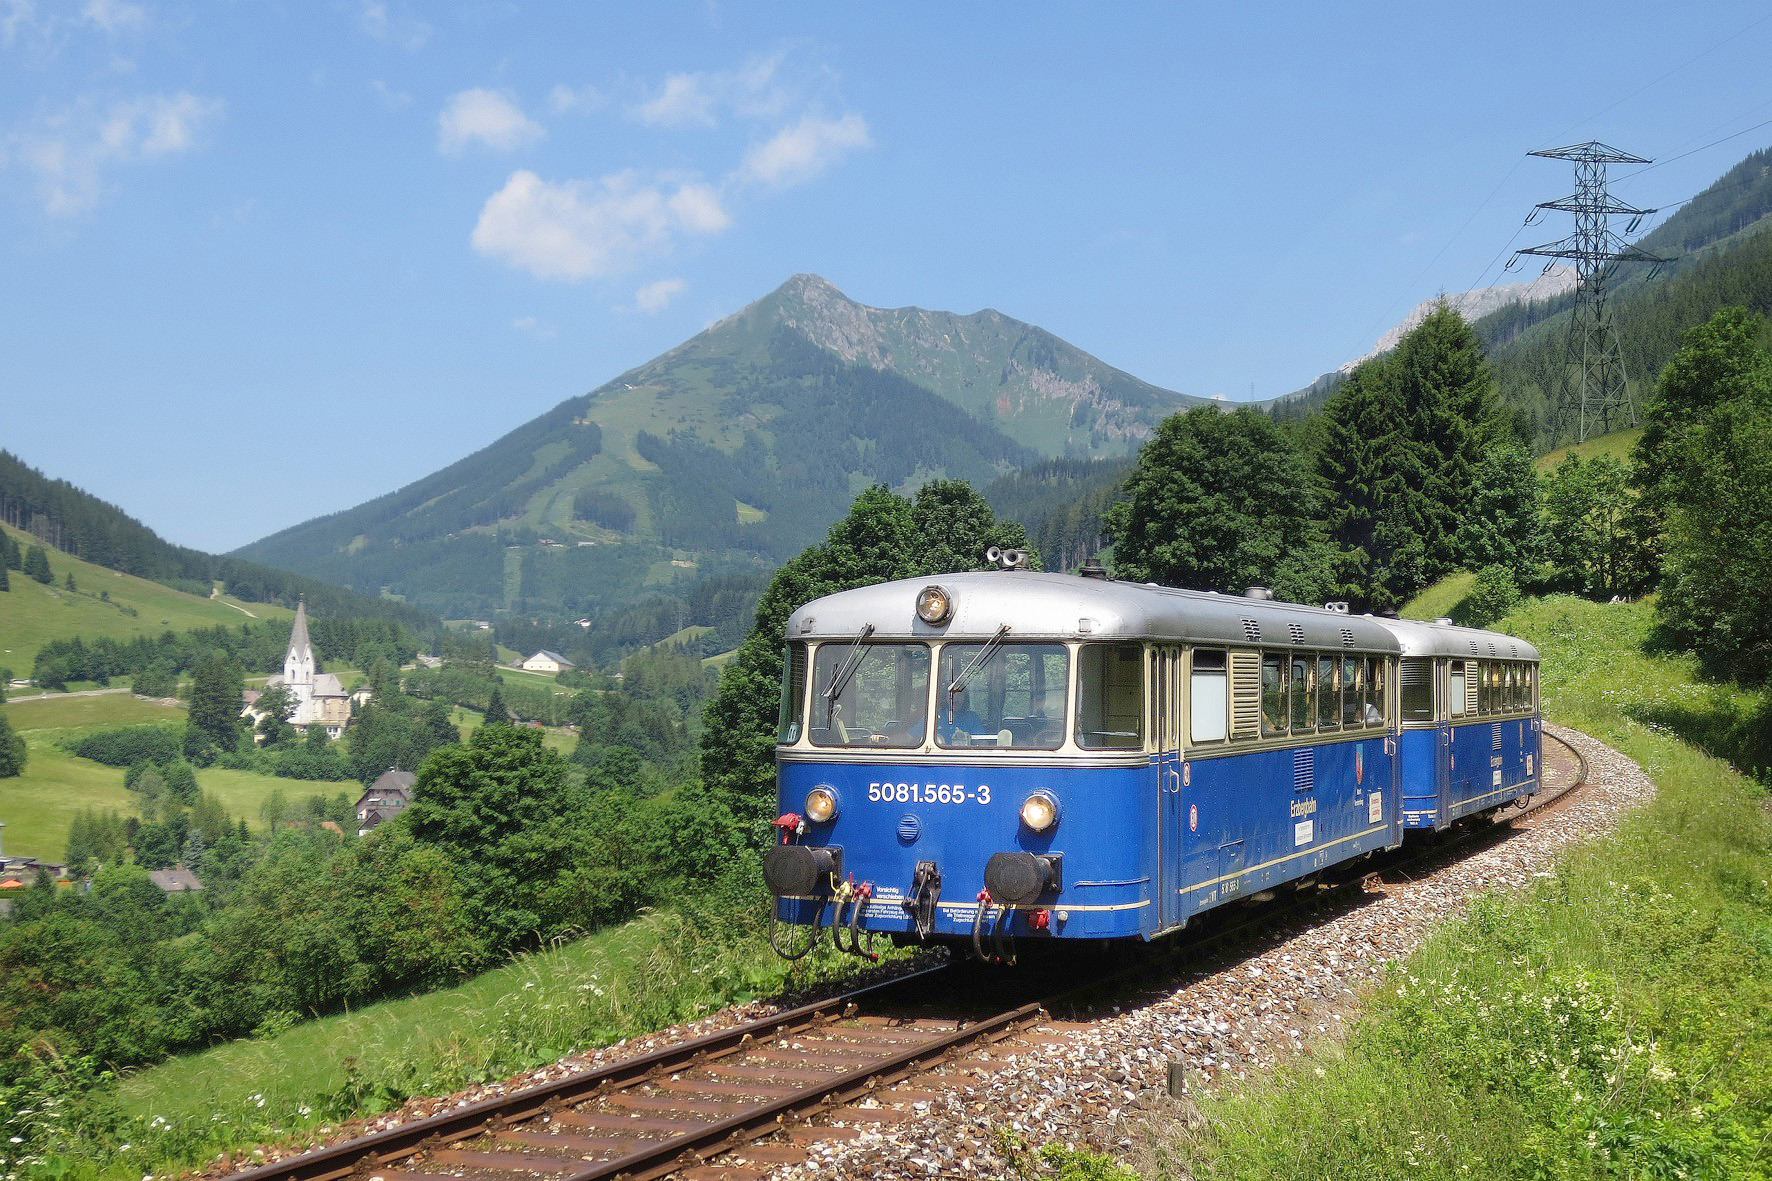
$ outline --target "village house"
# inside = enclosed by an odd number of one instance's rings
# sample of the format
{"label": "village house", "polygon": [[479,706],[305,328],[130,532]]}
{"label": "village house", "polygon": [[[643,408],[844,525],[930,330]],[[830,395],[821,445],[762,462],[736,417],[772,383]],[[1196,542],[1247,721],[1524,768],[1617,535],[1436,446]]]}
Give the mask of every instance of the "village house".
{"label": "village house", "polygon": [[390,768],[381,775],[366,789],[357,802],[355,809],[360,837],[407,808],[413,800],[416,775],[412,772]]}
{"label": "village house", "polygon": [[194,873],[182,864],[171,868],[150,871],[149,876],[150,881],[164,892],[169,894],[201,891],[204,887]]}
{"label": "village house", "polygon": [[528,671],[548,673],[559,673],[575,667],[574,663],[557,653],[547,650],[540,650],[522,663],[521,668]]}

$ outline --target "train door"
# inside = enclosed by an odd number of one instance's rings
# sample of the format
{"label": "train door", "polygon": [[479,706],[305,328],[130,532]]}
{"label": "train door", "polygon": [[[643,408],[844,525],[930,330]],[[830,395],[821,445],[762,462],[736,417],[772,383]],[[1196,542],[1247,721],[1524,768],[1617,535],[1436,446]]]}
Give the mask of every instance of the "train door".
{"label": "train door", "polygon": [[1158,862],[1154,876],[1157,896],[1160,900],[1156,919],[1161,930],[1182,921],[1183,855],[1184,834],[1182,814],[1184,771],[1180,749],[1181,690],[1183,671],[1181,649],[1167,646],[1151,649],[1153,719],[1150,731],[1155,740],[1158,793],[1157,821],[1159,832]]}
{"label": "train door", "polygon": [[1436,661],[1437,675],[1435,792],[1436,796],[1435,829],[1444,828],[1451,823],[1452,779],[1455,770],[1455,760],[1452,748],[1454,720],[1463,718],[1466,699],[1465,668],[1463,660]]}

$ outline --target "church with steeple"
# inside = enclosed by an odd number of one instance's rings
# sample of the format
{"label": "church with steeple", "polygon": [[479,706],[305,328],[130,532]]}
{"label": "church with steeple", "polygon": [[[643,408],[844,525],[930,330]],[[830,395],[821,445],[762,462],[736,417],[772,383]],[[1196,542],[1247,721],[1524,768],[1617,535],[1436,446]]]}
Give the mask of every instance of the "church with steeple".
{"label": "church with steeple", "polygon": [[315,725],[324,726],[329,736],[336,738],[349,724],[351,698],[336,675],[317,671],[317,661],[309,636],[304,600],[298,602],[282,675],[269,678],[267,687],[280,685],[286,688],[296,707],[290,721],[293,726],[303,729]]}

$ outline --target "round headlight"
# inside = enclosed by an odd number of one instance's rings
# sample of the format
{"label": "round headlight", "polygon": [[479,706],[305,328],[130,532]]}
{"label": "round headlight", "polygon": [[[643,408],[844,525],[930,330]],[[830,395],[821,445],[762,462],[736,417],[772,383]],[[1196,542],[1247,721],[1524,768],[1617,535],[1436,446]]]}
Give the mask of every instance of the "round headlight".
{"label": "round headlight", "polygon": [[1020,816],[1023,823],[1036,832],[1045,831],[1057,822],[1059,814],[1058,804],[1054,797],[1044,791],[1036,791],[1025,800],[1020,810]]}
{"label": "round headlight", "polygon": [[833,819],[838,811],[837,799],[833,790],[827,787],[819,786],[811,790],[805,799],[804,812],[808,820],[821,823]]}
{"label": "round headlight", "polygon": [[919,618],[926,624],[937,625],[947,621],[952,612],[952,601],[947,591],[939,585],[930,585],[920,591],[917,598],[916,609]]}

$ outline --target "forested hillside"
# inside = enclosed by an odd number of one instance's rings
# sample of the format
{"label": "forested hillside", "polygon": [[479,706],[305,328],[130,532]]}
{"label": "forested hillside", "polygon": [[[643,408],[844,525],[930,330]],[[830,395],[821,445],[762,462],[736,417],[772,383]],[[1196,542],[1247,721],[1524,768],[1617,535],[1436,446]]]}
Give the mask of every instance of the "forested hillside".
{"label": "forested hillside", "polygon": [[273,603],[292,608],[303,596],[317,613],[327,616],[394,619],[420,629],[436,623],[434,617],[398,602],[354,594],[337,586],[234,557],[218,556],[171,544],[119,508],[101,500],[62,479],[52,479],[5,450],[0,450],[0,521],[39,538],[48,545],[91,564],[147,579],[206,599],[218,581],[227,595],[249,602]]}
{"label": "forested hillside", "polygon": [[980,484],[1049,456],[1093,457],[1126,453],[1169,413],[1198,400],[1137,381],[1041,330],[992,311],[963,315],[912,308],[874,309],[856,303],[816,276],[804,275],[650,363],[563,404],[437,474],[351,510],[300,524],[239,551],[373,594],[388,591],[452,617],[568,619],[626,606],[660,593],[683,599],[694,580],[766,573],[819,536],[860,488],[879,483],[907,492],[934,478],[961,478]]}

